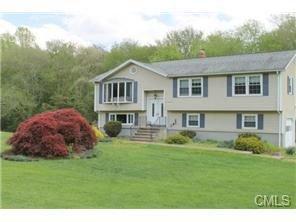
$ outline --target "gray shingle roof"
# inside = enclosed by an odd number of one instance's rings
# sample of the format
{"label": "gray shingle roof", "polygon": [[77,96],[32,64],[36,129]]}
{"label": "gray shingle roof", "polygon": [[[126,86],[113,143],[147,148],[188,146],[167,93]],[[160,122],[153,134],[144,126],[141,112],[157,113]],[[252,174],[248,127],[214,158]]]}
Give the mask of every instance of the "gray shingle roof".
{"label": "gray shingle roof", "polygon": [[90,81],[94,82],[98,82],[113,74],[127,65],[132,63],[138,65],[155,72],[166,77],[178,77],[200,75],[223,74],[248,73],[256,72],[279,71],[284,70],[287,65],[292,59],[296,54],[296,50],[289,51],[273,52],[266,53],[244,54],[238,55],[214,57],[179,60],[149,63],[144,63],[133,60],[129,60],[117,67],[102,74],[97,76]]}
{"label": "gray shingle roof", "polygon": [[168,74],[169,77],[180,76],[198,75],[211,74],[218,74],[237,73],[248,72],[279,71],[283,70],[296,53],[296,50],[291,51],[273,52],[267,53],[245,54],[240,55],[226,56],[214,57],[179,60],[169,61],[150,63],[152,64],[145,64],[160,71],[164,73]]}

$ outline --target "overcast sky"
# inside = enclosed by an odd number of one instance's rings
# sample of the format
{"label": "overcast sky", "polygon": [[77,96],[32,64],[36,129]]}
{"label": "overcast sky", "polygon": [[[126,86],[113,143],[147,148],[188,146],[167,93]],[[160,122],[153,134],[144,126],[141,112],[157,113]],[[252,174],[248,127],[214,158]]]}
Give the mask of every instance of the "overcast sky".
{"label": "overcast sky", "polygon": [[296,3],[292,0],[269,1],[251,0],[246,1],[224,0],[167,0],[147,1],[133,0],[119,1],[110,0],[100,1],[78,0],[2,0],[0,7],[0,34],[4,32],[14,33],[18,26],[26,26],[35,34],[37,42],[43,49],[45,46],[45,42],[50,40],[57,39],[75,42],[79,44],[86,45],[97,44],[103,46],[107,49],[115,42],[119,42],[126,39],[136,40],[141,44],[153,44],[157,39],[161,39],[168,31],[182,28],[190,26],[203,31],[207,34],[219,30],[230,30],[242,24],[250,19],[256,19],[263,23],[267,29],[271,29],[275,26],[272,22],[271,15],[276,15],[296,12]]}

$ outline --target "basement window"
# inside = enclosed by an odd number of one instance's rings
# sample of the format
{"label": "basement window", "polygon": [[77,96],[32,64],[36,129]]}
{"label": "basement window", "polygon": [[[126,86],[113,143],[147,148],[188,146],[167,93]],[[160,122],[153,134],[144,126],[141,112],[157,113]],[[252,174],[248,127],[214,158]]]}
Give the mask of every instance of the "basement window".
{"label": "basement window", "polygon": [[242,125],[244,129],[257,129],[258,122],[258,118],[257,114],[243,114],[242,117]]}
{"label": "basement window", "polygon": [[188,114],[187,115],[187,127],[199,127],[200,125],[200,114],[196,113],[190,113]]}
{"label": "basement window", "polygon": [[130,125],[134,124],[134,113],[110,113],[109,116],[109,121],[118,121],[122,123],[124,125]]}

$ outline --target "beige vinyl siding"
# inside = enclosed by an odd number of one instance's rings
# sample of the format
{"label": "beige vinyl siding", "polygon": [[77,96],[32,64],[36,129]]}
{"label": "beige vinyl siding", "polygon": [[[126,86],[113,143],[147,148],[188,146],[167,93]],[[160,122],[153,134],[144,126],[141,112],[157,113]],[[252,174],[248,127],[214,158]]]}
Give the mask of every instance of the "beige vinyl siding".
{"label": "beige vinyl siding", "polygon": [[167,109],[171,111],[186,110],[211,110],[215,111],[234,110],[254,110],[269,111],[276,110],[277,106],[277,98],[276,94],[277,82],[276,74],[269,74],[269,96],[237,96],[227,97],[227,76],[208,76],[208,97],[197,97],[192,98],[188,97],[180,98],[173,98],[172,94],[172,90],[169,91],[167,103]]}
{"label": "beige vinyl siding", "polygon": [[[239,113],[250,113],[255,114],[259,113],[264,115],[264,121],[263,130],[253,129],[237,129],[236,126],[237,116],[237,112],[212,112],[194,111],[197,113],[201,113],[201,112],[205,114],[205,127],[203,128],[182,127],[182,113],[186,113],[185,111],[183,112],[168,112],[168,129],[180,130],[189,129],[200,131],[224,132],[251,132],[258,133],[262,132],[267,133],[278,133],[278,114],[275,112],[252,112],[248,111]],[[191,110],[190,113],[194,113]]]}
{"label": "beige vinyl siding", "polygon": [[[282,146],[286,146],[286,123],[287,119],[293,119],[293,123],[292,129],[294,129],[294,140],[295,138],[296,108],[296,86],[295,88],[296,80],[296,58],[293,59],[287,67],[287,69],[282,72],[281,73],[282,90],[281,95],[282,93],[281,100],[282,117],[281,122],[282,126],[281,128]],[[294,79],[294,95],[288,95],[287,82],[287,80],[288,76],[292,76]]]}
{"label": "beige vinyl siding", "polygon": [[[137,103],[119,104],[98,104],[98,111],[108,111],[112,110],[117,111],[132,111],[136,110],[141,111],[145,110],[145,104],[144,91],[149,91],[153,90],[158,91],[164,91],[165,97],[168,90],[172,90],[171,80],[160,75],[135,65],[129,65],[108,78],[105,81],[111,80],[115,78],[125,78],[132,79],[138,82],[138,88]],[[129,69],[133,66],[137,66],[137,72],[134,74],[130,74]],[[97,103],[99,101],[97,98]]]}
{"label": "beige vinyl siding", "polygon": [[[294,59],[289,65],[286,70],[281,73],[282,83],[282,110],[284,115],[287,116],[296,117],[296,111],[295,107],[296,101],[296,86],[295,88],[296,82],[296,58],[294,58]],[[288,95],[287,82],[287,80],[288,76],[292,76],[294,79],[294,95]]]}
{"label": "beige vinyl siding", "polygon": [[99,111],[105,111],[114,110],[118,111],[123,110],[145,110],[145,102],[144,91],[155,90],[163,90],[164,93],[166,109],[170,111],[193,110],[203,110],[220,111],[231,110],[235,111],[242,110],[248,110],[275,111],[277,108],[277,98],[276,94],[277,82],[276,74],[269,74],[269,96],[237,96],[227,97],[227,76],[208,76],[208,97],[191,97],[173,98],[173,79],[164,77],[160,75],[140,67],[137,67],[138,71],[134,75],[129,72],[130,67],[136,65],[130,65],[119,71],[112,76],[108,78],[110,80],[114,78],[127,78],[132,79],[138,82],[138,99],[137,103],[123,104],[118,105],[112,104],[98,104],[98,97],[97,100],[97,106]]}

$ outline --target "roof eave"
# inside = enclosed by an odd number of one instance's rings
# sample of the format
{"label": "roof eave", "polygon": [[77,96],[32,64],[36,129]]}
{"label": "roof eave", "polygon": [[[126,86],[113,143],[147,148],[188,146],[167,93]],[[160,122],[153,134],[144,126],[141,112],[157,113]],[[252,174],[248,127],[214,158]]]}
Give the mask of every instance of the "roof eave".
{"label": "roof eave", "polygon": [[[100,75],[91,80],[94,83],[103,81],[104,79],[110,76],[116,72],[120,70],[130,64],[134,64],[146,69],[162,76],[167,77],[169,76],[165,73],[160,72],[157,70],[151,68],[140,62],[130,59],[125,62],[111,70]],[[104,75],[102,78],[96,79],[96,78],[101,76]]]}
{"label": "roof eave", "polygon": [[289,59],[289,61],[285,67],[284,71],[285,70],[286,70],[296,57],[296,53],[291,59],[290,61]]}
{"label": "roof eave", "polygon": [[213,73],[208,73],[194,74],[190,74],[176,75],[173,74],[167,76],[170,78],[179,77],[198,76],[204,76],[217,75],[221,75],[238,74],[243,74],[260,73],[268,73],[281,71],[284,69],[275,69],[271,70],[258,70],[246,71],[230,72]]}

